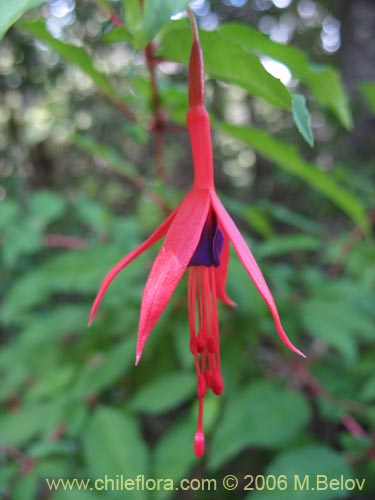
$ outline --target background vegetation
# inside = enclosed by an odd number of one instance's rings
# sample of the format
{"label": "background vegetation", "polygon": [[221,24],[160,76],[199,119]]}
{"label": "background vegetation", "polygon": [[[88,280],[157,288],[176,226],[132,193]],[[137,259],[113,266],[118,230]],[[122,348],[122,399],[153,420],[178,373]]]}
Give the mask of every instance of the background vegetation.
{"label": "background vegetation", "polygon": [[[192,177],[191,156],[184,120],[187,106],[187,60],[191,35],[185,18],[168,19],[186,6],[187,1],[145,1],[142,14],[138,1],[0,0],[0,33],[5,35],[0,45],[0,444],[0,494],[6,499],[96,499],[99,492],[48,492],[45,477],[101,477],[105,474],[169,478],[212,477],[221,480],[228,472],[242,478],[247,474],[314,474],[366,478],[366,493],[338,491],[304,492],[303,499],[368,498],[375,489],[374,404],[375,395],[373,305],[375,248],[371,240],[373,183],[375,88],[374,7],[371,0],[348,1],[282,0],[197,0],[191,4],[200,24],[207,74],[208,109],[212,115],[217,186],[222,198],[246,236],[269,281],[289,336],[307,355],[306,361],[298,359],[279,342],[268,311],[233,254],[230,265],[229,293],[239,306],[233,310],[221,306],[222,367],[226,386],[222,397],[206,398],[207,454],[198,462],[191,449],[196,417],[195,376],[188,344],[186,281],[181,284],[150,338],[140,366],[134,367],[136,332],[142,291],[156,248],[137,260],[114,282],[91,329],[85,329],[90,306],[105,271],[153,230],[189,189]],[[303,498],[289,490],[236,493],[252,500]],[[126,498],[171,498],[171,492],[128,492]],[[217,498],[217,492],[179,493],[176,498]],[[116,498],[124,494],[107,491],[104,498]]]}

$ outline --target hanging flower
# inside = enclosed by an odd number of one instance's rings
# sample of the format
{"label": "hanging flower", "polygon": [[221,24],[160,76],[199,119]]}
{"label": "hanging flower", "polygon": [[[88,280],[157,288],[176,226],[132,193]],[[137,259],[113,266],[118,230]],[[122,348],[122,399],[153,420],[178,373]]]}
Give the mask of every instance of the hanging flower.
{"label": "hanging flower", "polygon": [[181,203],[151,235],[148,239],[120,260],[109,272],[104,279],[92,307],[89,321],[90,325],[102,299],[112,281],[122,269],[165,235],[164,242],[154,262],[143,293],[138,331],[136,354],[136,365],[140,360],[143,350],[151,331],[168,303],[176,287],[186,270],[188,271],[188,317],[190,333],[190,350],[194,357],[197,377],[197,393],[199,400],[198,423],[194,441],[195,454],[200,457],[204,452],[203,413],[204,399],[207,389],[218,395],[223,391],[224,385],[221,372],[217,298],[229,305],[234,305],[226,293],[226,285],[230,242],[233,246],[241,262],[272,314],[277,332],[286,346],[299,355],[304,356],[289,340],[282,326],[273,297],[255,259],[241,234],[216,194],[214,183],[210,120],[204,104],[204,78],[203,59],[196,26],[192,17],[193,39],[189,65],[189,106],[187,121],[192,150],[194,169],[194,185]]}

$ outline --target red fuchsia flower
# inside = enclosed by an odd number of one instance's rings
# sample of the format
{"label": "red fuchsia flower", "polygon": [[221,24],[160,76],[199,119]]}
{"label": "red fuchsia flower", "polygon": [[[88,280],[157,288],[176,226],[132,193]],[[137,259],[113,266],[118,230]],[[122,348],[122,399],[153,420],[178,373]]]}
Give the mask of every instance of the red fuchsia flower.
{"label": "red fuchsia flower", "polygon": [[203,58],[196,27],[193,21],[194,33],[189,65],[189,106],[187,121],[192,150],[194,169],[194,185],[180,204],[152,234],[149,238],[119,261],[109,272],[104,279],[92,307],[89,325],[93,320],[99,305],[111,282],[123,268],[165,235],[164,242],[154,262],[143,293],[140,316],[136,352],[136,365],[139,363],[146,341],[186,270],[188,274],[188,315],[190,334],[190,350],[194,357],[197,377],[197,394],[199,399],[198,422],[194,442],[195,455],[200,458],[204,452],[203,413],[204,399],[207,389],[218,395],[223,391],[224,385],[221,372],[217,299],[231,306],[235,305],[226,294],[226,284],[229,256],[229,242],[233,246],[241,262],[272,314],[277,332],[286,346],[297,354],[304,356],[289,340],[282,326],[273,297],[255,259],[238,229],[216,194],[214,183],[210,122],[204,101],[204,79]]}

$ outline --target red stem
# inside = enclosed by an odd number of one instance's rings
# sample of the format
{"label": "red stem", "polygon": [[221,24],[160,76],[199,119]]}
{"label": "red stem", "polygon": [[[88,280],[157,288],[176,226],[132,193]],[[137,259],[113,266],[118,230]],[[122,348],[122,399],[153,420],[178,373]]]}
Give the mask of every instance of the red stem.
{"label": "red stem", "polygon": [[4,450],[9,456],[20,464],[20,471],[21,475],[26,475],[36,464],[36,460],[27,456],[22,452],[16,448],[10,445],[5,445]]}
{"label": "red stem", "polygon": [[153,115],[153,119],[151,125],[151,130],[154,134],[155,142],[155,149],[156,175],[163,180],[165,178],[164,157],[164,150],[163,135],[166,126],[165,119],[162,109],[161,104],[157,81],[156,68],[158,61],[155,55],[155,45],[151,42],[145,46],[145,53],[146,61],[150,76],[151,96],[151,104]]}
{"label": "red stem", "polygon": [[50,247],[63,248],[70,249],[75,248],[75,249],[87,247],[89,241],[81,237],[68,236],[56,234],[48,234],[44,236],[44,242],[45,246]]}
{"label": "red stem", "polygon": [[[364,232],[359,226],[355,226],[350,234],[348,239],[342,247],[339,255],[335,261],[331,265],[327,272],[328,276],[334,277],[340,274],[342,268],[346,258],[350,253],[357,242],[364,236]],[[367,216],[369,224],[371,225],[375,223],[375,208],[368,212]]]}

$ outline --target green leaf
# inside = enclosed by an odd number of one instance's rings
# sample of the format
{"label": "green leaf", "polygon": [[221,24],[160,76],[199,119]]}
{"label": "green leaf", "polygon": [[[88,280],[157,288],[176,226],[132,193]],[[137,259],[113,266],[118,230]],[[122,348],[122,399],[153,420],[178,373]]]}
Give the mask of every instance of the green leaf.
{"label": "green leaf", "polygon": [[62,392],[72,383],[76,374],[76,370],[71,366],[64,365],[59,367],[54,367],[46,376],[38,378],[36,382],[29,390],[25,399],[27,401],[32,402],[42,398],[55,396]]}
{"label": "green leaf", "polygon": [[313,297],[303,300],[299,309],[302,323],[307,331],[316,338],[322,340],[339,351],[349,365],[357,361],[358,351],[358,339],[362,339],[371,343],[373,336],[373,321],[371,309],[367,310],[364,299],[371,295],[371,289],[366,290],[361,284],[346,282],[342,278],[339,284],[326,282],[323,290],[317,290]]}
{"label": "green leaf", "polygon": [[107,234],[110,228],[112,227],[114,220],[113,214],[103,205],[101,205],[89,198],[84,196],[80,196],[76,201],[75,206],[78,215],[81,220],[91,228],[100,234]]}
{"label": "green leaf", "polygon": [[[284,109],[291,110],[292,106],[292,101],[290,93],[282,83],[267,72],[257,57],[247,51],[240,46],[223,37],[218,31],[210,32],[200,31],[200,39],[205,59],[205,70],[212,76],[225,82],[235,84],[242,87],[251,94],[262,98],[274,106]],[[171,23],[171,28],[165,31],[162,37],[160,53],[166,59],[187,64],[191,45],[191,31],[179,23]]]}
{"label": "green leaf", "polygon": [[375,373],[372,373],[367,379],[364,384],[359,394],[359,399],[366,402],[370,403],[373,401],[374,397],[375,377]]}
{"label": "green leaf", "polygon": [[130,33],[134,34],[140,30],[142,18],[141,6],[141,2],[138,0],[122,0],[123,8],[124,6],[125,20],[126,26],[130,32]]}
{"label": "green leaf", "polygon": [[6,199],[0,202],[0,227],[2,234],[4,230],[6,230],[8,226],[13,224],[20,218],[22,213],[18,204],[14,201],[10,199],[6,198]]}
{"label": "green leaf", "polygon": [[[176,483],[185,477],[188,477],[191,469],[196,462],[196,458],[193,451],[193,442],[195,430],[195,422],[191,419],[186,419],[171,426],[166,433],[158,442],[155,448],[153,456],[153,473],[154,477],[163,478],[170,478]],[[163,500],[174,495],[175,491],[165,491],[161,489],[156,492],[156,499]],[[176,450],[184,450],[184,453],[176,453]]]}
{"label": "green leaf", "polygon": [[360,86],[360,88],[367,102],[367,103],[371,110],[373,115],[375,116],[375,84],[371,82],[363,82]]}
{"label": "green leaf", "polygon": [[16,365],[19,360],[23,359],[25,364],[27,359],[32,353],[40,351],[42,349],[47,349],[52,345],[56,345],[65,336],[80,332],[87,322],[88,306],[76,304],[74,305],[58,304],[55,309],[50,308],[47,315],[46,311],[41,311],[28,315],[24,328],[17,337],[16,342],[16,349],[13,349],[12,355],[8,350],[7,356],[2,357],[0,351],[0,366],[4,366],[12,373],[12,366]]}
{"label": "green leaf", "polygon": [[110,349],[107,353],[103,353],[92,356],[82,368],[78,378],[77,383],[73,390],[73,394],[80,399],[90,396],[98,394],[109,387],[113,386],[118,379],[126,373],[133,364],[135,355],[135,347],[133,338],[129,338]]}
{"label": "green leaf", "polygon": [[[0,316],[3,321],[7,322],[16,321],[22,312],[27,311],[41,303],[51,294],[57,291],[72,293],[95,293],[103,277],[110,267],[124,255],[125,251],[110,245],[94,245],[85,249],[71,250],[60,253],[15,281],[14,285],[9,291],[2,307]],[[138,275],[140,271],[136,264],[127,269],[128,284],[132,276]],[[123,290],[121,298],[131,295],[131,291],[128,287]],[[111,287],[117,287],[116,282]]]}
{"label": "green leaf", "polygon": [[99,158],[110,166],[113,170],[121,175],[125,176],[132,180],[138,178],[138,174],[135,166],[122,159],[118,151],[111,147],[99,143],[93,138],[85,134],[79,134],[77,133],[72,135],[72,141],[84,151]]}
{"label": "green leaf", "polygon": [[74,448],[74,443],[65,439],[61,439],[57,441],[46,438],[46,439],[38,441],[31,445],[28,451],[30,456],[34,458],[41,459],[46,457],[59,455],[63,455],[69,456]]}
{"label": "green leaf", "polygon": [[330,177],[315,166],[304,161],[296,147],[290,144],[285,143],[275,138],[270,136],[267,132],[254,128],[229,124],[221,124],[220,128],[234,137],[243,141],[264,157],[273,162],[282,169],[294,175],[304,181],[311,187],[324,195],[351,217],[364,231],[368,232],[368,223],[365,209],[359,200],[350,192],[339,185]]}
{"label": "green leaf", "polygon": [[188,4],[190,0],[145,0],[144,5],[144,12],[142,26],[137,46],[140,48],[153,39],[165,24],[167,24],[171,17],[179,12],[184,10]]}
{"label": "green leaf", "polygon": [[269,209],[272,215],[276,220],[281,221],[298,229],[304,232],[305,234],[309,232],[317,235],[321,235],[322,229],[320,225],[314,220],[289,209],[283,206],[274,204],[270,204]]}
{"label": "green leaf", "polygon": [[66,201],[59,195],[51,191],[44,190],[36,192],[30,200],[30,208],[33,213],[38,220],[40,220],[43,225],[45,225],[59,218],[63,214],[66,207]]}
{"label": "green leaf", "polygon": [[54,401],[53,403],[34,405],[24,405],[18,410],[0,415],[0,444],[9,444],[17,447],[25,443],[38,435],[44,435],[51,431],[58,423],[61,412],[61,405],[59,401]]}
{"label": "green leaf", "polygon": [[149,414],[157,414],[165,412],[175,408],[188,399],[192,397],[195,392],[196,386],[196,381],[195,376],[191,374],[173,373],[159,378],[140,389],[130,402],[130,407],[134,410]]}
{"label": "green leaf", "polygon": [[289,255],[293,252],[299,252],[308,250],[313,251],[317,250],[322,247],[322,242],[315,237],[303,234],[294,234],[296,235],[281,236],[279,237],[275,236],[257,246],[257,256],[262,258],[275,256],[279,256],[283,254],[287,254]]}
{"label": "green leaf", "polygon": [[6,491],[6,486],[7,484],[11,484],[12,479],[17,476],[18,470],[18,465],[15,463],[8,463],[10,464],[3,463],[1,468],[0,469],[0,495],[5,495]]}
{"label": "green leaf", "polygon": [[[285,479],[285,483],[280,482],[281,488],[276,488],[273,490],[253,491],[245,498],[251,500],[301,500],[330,500],[347,497],[350,491],[343,488],[334,489],[329,487],[325,488],[325,476],[328,481],[334,479],[339,480],[341,476],[354,479],[353,471],[341,454],[327,447],[315,445],[311,445],[282,453],[267,467],[265,476],[269,476],[273,475],[276,479],[280,478]],[[316,480],[321,476],[322,483],[320,483],[321,489],[317,492],[319,485]],[[304,484],[310,487],[306,489],[300,486]]]}
{"label": "green leaf", "polygon": [[38,39],[49,47],[67,62],[80,68],[86,75],[90,77],[97,86],[105,95],[116,100],[119,99],[114,89],[106,76],[95,68],[92,59],[83,48],[71,45],[54,38],[47,30],[43,22],[39,20],[28,22],[24,21],[20,24],[23,29]]}
{"label": "green leaf", "polygon": [[[40,496],[40,489],[41,485],[46,487],[45,478],[66,478],[73,475],[75,471],[71,466],[71,462],[60,458],[54,459],[50,458],[47,460],[37,461],[33,467],[25,474],[19,476],[12,490],[12,500],[34,500]],[[55,500],[55,495],[52,496]],[[71,499],[75,498],[73,495]],[[85,495],[83,498],[86,499]]]}
{"label": "green leaf", "polygon": [[[324,341],[329,345],[336,348],[342,355],[345,359],[347,363],[355,363],[358,354],[356,345],[350,325],[353,321],[352,312],[346,308],[345,304],[333,304],[318,300],[309,300],[302,303],[301,308],[302,321],[307,331],[314,337]],[[356,315],[354,314],[354,320]]]}
{"label": "green leaf", "polygon": [[314,142],[313,133],[311,127],[311,117],[306,105],[306,101],[304,96],[297,94],[293,94],[293,116],[297,127],[301,134],[309,145],[313,146]]}
{"label": "green leaf", "polygon": [[37,7],[44,3],[47,0],[1,0],[0,5],[0,41],[6,32],[18,19],[24,15],[27,11]]}
{"label": "green leaf", "polygon": [[132,42],[133,39],[132,36],[126,28],[122,27],[114,27],[111,31],[104,35],[101,39],[103,42],[111,44],[111,43],[128,42]]}
{"label": "green leaf", "polygon": [[3,239],[0,250],[3,254],[5,264],[12,266],[17,262],[19,256],[31,254],[37,252],[42,247],[43,239],[42,231],[46,225],[61,216],[67,203],[58,195],[47,190],[38,192],[28,200],[28,210],[26,215],[22,213],[21,208],[8,199],[1,203],[0,228]]}
{"label": "green leaf", "polygon": [[[0,388],[0,401],[3,402],[9,401],[12,396],[17,393],[17,392],[21,386],[23,387],[29,377],[29,371],[25,366],[21,366],[13,366],[11,370],[1,374],[2,378],[2,384]],[[9,349],[3,347],[1,361],[4,361],[0,364],[6,364],[3,362],[8,360],[4,357],[9,353]],[[13,349],[14,358],[15,356],[15,350]]]}
{"label": "green leaf", "polygon": [[344,127],[348,130],[353,129],[353,120],[347,96],[341,81],[339,75],[335,69],[329,66],[323,65],[311,65],[311,68],[300,76],[301,80],[308,86],[311,92],[317,100],[319,102],[334,113]]}
{"label": "green leaf", "polygon": [[19,256],[37,252],[42,246],[43,242],[41,228],[37,221],[32,221],[29,219],[23,219],[14,224],[8,226],[4,232],[2,244],[2,251],[5,264],[9,266],[15,265]]}
{"label": "green leaf", "polygon": [[[83,450],[86,466],[86,471],[91,478],[104,477],[105,473],[110,477],[115,478],[117,474],[122,474],[129,478],[135,479],[139,474],[147,477],[148,465],[148,451],[144,443],[136,420],[127,413],[107,407],[100,407],[94,413],[86,429],[83,439]],[[148,497],[146,491],[126,491],[126,498],[143,500]]]}
{"label": "green leaf", "polygon": [[301,51],[293,47],[275,42],[271,40],[259,31],[244,24],[236,23],[227,23],[219,28],[219,33],[232,42],[240,46],[251,53],[265,55],[274,59],[286,65],[290,70],[294,78],[298,79],[307,86],[317,101],[333,112],[340,121],[342,125],[348,129],[352,128],[352,119],[347,97],[338,73],[335,69],[329,66],[316,65],[310,64],[305,54]]}
{"label": "green leaf", "polygon": [[216,469],[247,447],[252,446],[258,446],[273,448],[283,445],[292,439],[305,425],[309,417],[309,410],[307,404],[301,395],[278,387],[268,382],[260,382],[250,385],[234,395],[228,403],[212,441],[212,445],[209,455],[209,465],[211,469]]}
{"label": "green leaf", "polygon": [[34,500],[38,493],[38,483],[37,474],[34,468],[32,471],[22,477],[18,478],[18,480],[12,490],[12,500]]}

